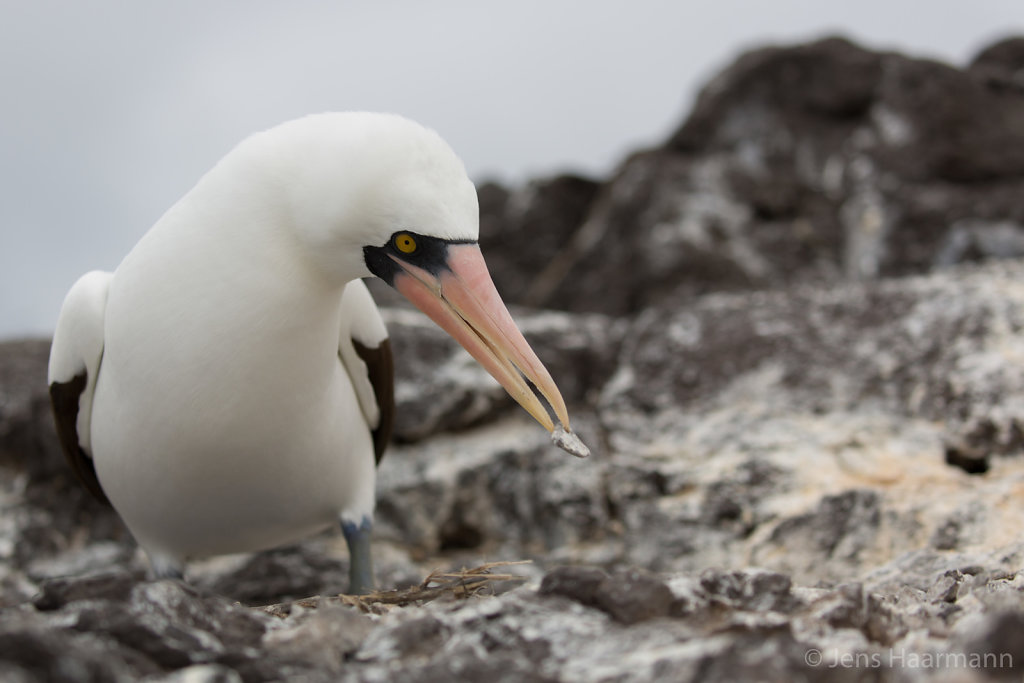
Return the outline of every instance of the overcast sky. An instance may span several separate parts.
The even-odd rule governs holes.
[[[744,49],[767,43],[796,42],[839,32],[872,48],[892,48],[961,65],[991,40],[1024,31],[1022,0],[824,2],[820,0],[559,2],[555,0],[346,2],[177,0],[173,2],[0,0],[0,338],[51,332],[64,294],[79,275],[94,268],[112,269],[151,224],[233,145],[250,133],[304,114],[328,110],[360,109],[397,111],[437,129],[464,159],[474,179],[496,178],[511,182],[567,170],[602,176],[629,150],[658,142],[682,120],[699,86]]]

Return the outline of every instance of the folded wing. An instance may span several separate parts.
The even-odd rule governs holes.
[[[365,420],[372,433],[376,462],[380,462],[391,435],[395,409],[393,357],[387,331],[379,312],[363,281],[355,280],[346,285],[341,304],[341,328],[339,338],[339,357],[353,384]]]
[[[109,503],[98,480],[91,455],[91,417],[94,393],[102,359],[104,343],[104,315],[111,273],[94,271],[81,277],[73,286],[64,300],[53,338],[48,366],[48,384],[58,437],[64,453],[75,474],[87,489],[102,502]]]

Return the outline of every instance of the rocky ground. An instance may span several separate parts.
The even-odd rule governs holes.
[[[664,145],[632,155],[608,181],[569,177],[539,180],[518,189],[482,185],[482,241],[501,291],[522,307],[516,317],[563,390],[593,457],[583,462],[560,453],[488,376],[426,319],[399,306],[386,310],[399,364],[397,440],[380,466],[375,554],[381,587],[418,585],[430,571],[530,559],[533,563],[501,568],[523,576],[462,600],[451,590],[435,601],[397,606],[346,603],[331,597],[345,587],[347,556],[336,533],[270,553],[213,560],[192,566],[189,584],[145,581],[145,563],[117,519],[70,480],[51,426],[45,386],[46,340],[17,341],[0,348],[0,679],[14,681],[455,681],[1020,680],[1024,672],[1024,348],[1024,128],[1024,39],[995,44],[962,69],[831,41],[750,52],[708,84],[690,117]]]

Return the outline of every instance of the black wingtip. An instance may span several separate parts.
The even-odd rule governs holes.
[[[357,354],[367,366],[368,375],[376,397],[379,411],[379,419],[377,427],[372,430],[376,464],[380,463],[392,435],[395,413],[394,380],[393,355],[389,339],[385,339],[375,348],[369,347],[352,338],[353,346]]]
[[[50,385],[49,390],[58,438],[66,458],[77,478],[90,493],[103,504],[111,505],[98,479],[92,459],[79,445],[77,425],[80,398],[87,385],[87,374],[83,371],[67,382],[55,382]]]

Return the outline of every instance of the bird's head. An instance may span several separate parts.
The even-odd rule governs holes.
[[[512,319],[494,285],[478,244],[479,214],[476,191],[460,159],[436,133],[405,118],[385,114],[351,113],[322,115],[298,121],[306,141],[301,168],[318,167],[319,173],[296,172],[304,178],[290,183],[291,205],[308,213],[292,217],[314,257],[344,273],[347,278],[374,275],[392,286],[457,340],[540,424],[554,433],[571,432],[566,406],[557,386]]]
[[[526,381],[531,382],[550,406],[555,417],[565,430],[569,432],[569,419],[563,399],[556,385],[519,330],[495,288],[478,245],[475,241],[443,238],[411,230],[399,230],[388,237],[383,244],[364,247],[366,264],[371,272],[395,288],[456,340],[498,381],[515,400],[550,432],[555,426],[548,411]]]

